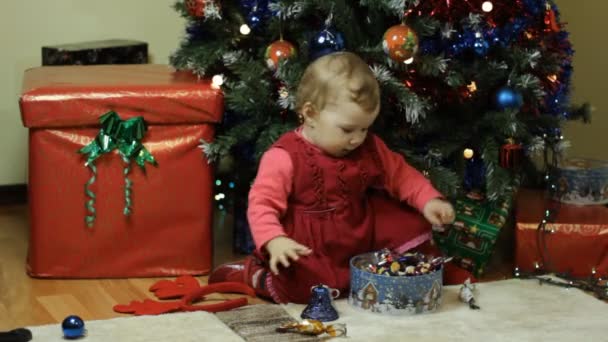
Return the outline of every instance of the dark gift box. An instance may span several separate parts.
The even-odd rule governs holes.
[[[535,272],[537,268],[550,272],[567,273],[571,276],[585,278],[593,275],[603,277],[608,276],[608,210],[605,206],[597,205],[578,206],[569,204],[563,204],[556,209],[544,191],[527,189],[520,191],[517,197],[516,214],[515,247],[515,267],[524,272]],[[553,208],[554,218],[546,226],[546,230],[538,230],[539,223],[543,220],[544,212],[549,208]]]
[[[148,44],[142,41],[113,39],[109,40],[93,41],[42,47],[42,65],[86,65],[109,64],[144,64],[148,63]]]

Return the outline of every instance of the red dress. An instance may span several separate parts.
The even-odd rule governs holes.
[[[266,284],[275,302],[309,303],[310,288],[320,283],[339,290],[346,295],[350,284],[349,259],[355,255],[385,248],[401,250],[409,249],[431,239],[431,225],[414,209],[389,198],[376,189],[384,188],[385,171],[377,153],[379,139],[371,133],[359,148],[345,157],[338,158],[327,155],[306,141],[295,132],[287,132],[273,146],[287,150],[293,164],[293,187],[290,194],[285,214],[279,219],[287,236],[312,249],[312,254],[292,263],[288,268],[281,268],[278,276],[268,272]],[[423,186],[432,188],[424,196],[436,197],[441,195],[428,183]],[[268,256],[261,254],[259,247],[255,254],[264,261]],[[255,226],[251,227],[255,237]]]

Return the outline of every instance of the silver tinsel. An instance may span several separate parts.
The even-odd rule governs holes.
[[[434,63],[436,63],[438,69],[443,73],[445,73],[447,69],[449,60],[451,59],[442,58],[442,56],[436,56],[434,59]]]
[[[392,13],[400,19],[403,19],[405,13],[407,9],[413,6],[417,6],[420,2],[420,0],[360,0],[359,3],[363,6],[370,6],[371,3],[375,6],[378,6],[377,2],[381,1],[384,3],[382,6],[389,9]]]
[[[238,50],[236,51],[230,51],[223,54],[222,56],[223,64],[227,66],[232,65],[239,61],[244,59],[244,55],[243,51]]]
[[[285,5],[284,3],[276,1],[278,2],[270,2],[268,7],[271,12],[276,12],[278,17],[285,19],[298,19],[301,15],[307,4],[299,1],[289,5]]]
[[[532,50],[528,55],[528,63],[532,69],[535,69],[538,64],[539,59],[542,57],[540,51],[536,50]]]
[[[467,18],[463,19],[463,23],[467,26],[468,26],[475,30],[479,30],[479,27],[482,21],[482,18],[480,14],[473,13],[469,13],[469,15]]]
[[[503,61],[498,62],[496,61],[490,61],[489,64],[491,69],[501,70],[505,70],[509,69],[509,67],[507,63]]]
[[[453,24],[448,22],[449,23],[447,23],[441,27],[441,33],[442,37],[446,39],[449,39],[453,36],[451,35],[457,32],[457,31],[453,29]]]
[[[555,148],[557,152],[561,153],[565,152],[565,150],[571,147],[571,143],[569,140],[565,140],[562,139],[556,144]]]
[[[200,67],[196,62],[192,60],[188,60],[188,61],[186,64],[187,69],[192,70],[192,72],[198,76],[199,77],[204,77],[206,73],[206,71],[205,69]]]
[[[535,136],[530,142],[527,147],[527,153],[531,155],[538,156],[545,150],[546,146],[545,141],[542,137],[538,136]]]
[[[421,119],[425,118],[429,105],[414,94],[412,94],[411,100],[406,103],[399,102],[397,106],[401,112],[405,113],[406,121],[410,123],[417,123]],[[371,66],[371,70],[380,84],[392,83],[393,86],[402,87],[406,87],[401,83],[397,83],[389,69],[384,66],[374,64],[376,65]]]
[[[393,77],[391,72],[386,67],[382,65],[374,64],[374,65],[370,67],[370,68],[375,76],[379,83],[384,83],[389,82],[392,78]]]
[[[220,7],[217,5],[215,0],[205,0],[204,3],[204,20],[213,19],[217,20],[221,20],[222,19]]]
[[[537,76],[530,74],[523,74],[515,80],[515,87],[522,89],[531,89],[536,97],[542,99],[546,94],[542,88],[542,84]]]
[[[200,144],[197,146],[202,149],[203,154],[207,157],[208,164],[210,164],[215,161],[220,160],[219,159],[221,155],[219,150],[214,144],[206,142],[204,139],[200,139]]]
[[[405,113],[406,121],[413,124],[418,123],[419,120],[425,118],[425,114],[424,105],[418,101],[413,101],[412,103],[408,103],[405,107],[399,106]]]
[[[279,90],[279,97],[277,101],[278,104],[282,109],[293,110],[295,109],[295,97],[291,91],[286,87],[282,86]]]

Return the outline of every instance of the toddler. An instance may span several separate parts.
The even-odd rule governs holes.
[[[209,282],[230,281],[244,282],[255,288],[257,293],[279,303],[291,302],[308,303],[311,286],[323,284],[346,293],[350,283],[349,260],[356,255],[385,248],[389,248],[399,253],[429,242],[431,238],[431,224],[447,224],[453,222],[455,215],[452,207],[421,173],[406,163],[401,155],[391,151],[379,137],[368,132],[380,110],[380,88],[369,66],[354,53],[338,52],[321,57],[310,64],[303,74],[296,94],[296,109],[302,120],[302,126],[281,136],[262,157],[257,175],[249,194],[248,218],[257,250],[242,262],[222,265],[210,275]]]

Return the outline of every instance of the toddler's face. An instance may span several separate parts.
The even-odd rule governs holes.
[[[356,103],[348,100],[343,100],[336,103],[331,102],[326,104],[325,108],[311,117],[313,128],[305,125],[304,130],[305,135],[317,146],[330,155],[336,157],[343,157],[354,150],[361,145],[367,136],[368,130],[378,115],[378,110],[371,112],[366,111]]]

